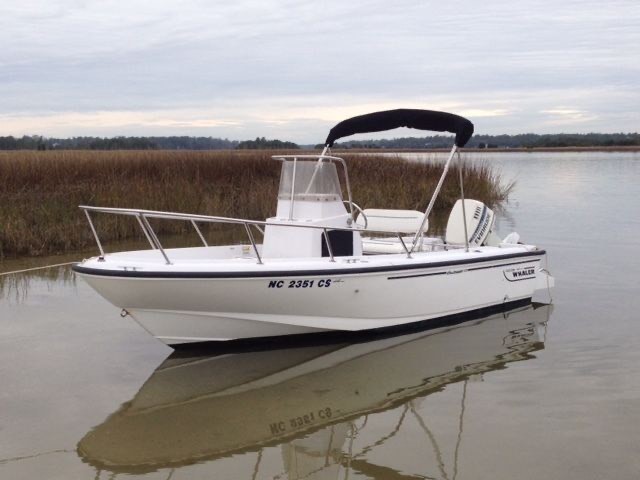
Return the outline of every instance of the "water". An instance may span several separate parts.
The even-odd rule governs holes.
[[[517,230],[524,240],[540,244],[549,250],[551,270],[557,280],[553,308],[529,309],[441,330],[356,345],[337,345],[181,359],[147,334],[63,268],[0,278],[0,479],[60,478],[277,478],[282,479],[403,478],[482,479],[495,478],[632,479],[640,477],[640,348],[636,345],[640,334],[640,258],[636,252],[640,230],[639,153],[503,153],[475,155],[470,161],[490,161],[500,168],[505,179],[518,182],[498,225],[501,235]]]

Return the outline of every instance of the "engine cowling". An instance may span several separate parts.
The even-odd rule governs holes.
[[[466,229],[469,239],[469,244],[474,246],[487,245],[498,245],[501,240],[497,237],[493,231],[495,220],[495,213],[480,201],[469,199],[465,199],[464,204],[466,216]],[[445,239],[446,243],[451,244],[465,244],[465,232],[462,200],[457,200],[450,214],[447,225]]]

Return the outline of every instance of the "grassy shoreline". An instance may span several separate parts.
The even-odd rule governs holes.
[[[94,241],[84,216],[78,208],[80,204],[162,210],[263,220],[275,213],[276,197],[281,165],[271,159],[272,151],[155,151],[26,151],[0,152],[0,259],[68,253],[93,247]],[[364,208],[379,207],[423,210],[442,170],[442,165],[411,163],[398,158],[346,154],[355,202]],[[476,198],[494,207],[506,200],[510,189],[488,165],[462,165],[467,198]],[[95,215],[95,224],[104,242],[143,239],[134,219],[110,215]],[[435,208],[434,227],[440,226],[458,196],[457,167],[453,167]],[[180,235],[192,231],[189,225],[181,222],[162,222],[153,225],[161,234]],[[233,229],[227,234],[221,233],[220,225],[213,225],[205,232],[212,241],[235,241]]]

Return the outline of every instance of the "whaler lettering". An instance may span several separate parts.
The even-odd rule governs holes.
[[[527,267],[508,269],[503,272],[506,279],[511,282],[528,279],[535,278],[536,271],[534,266],[527,266]]]
[[[536,272],[535,271],[533,268],[525,270],[517,271],[512,272],[513,276],[516,277],[521,277],[525,276],[532,275]]]

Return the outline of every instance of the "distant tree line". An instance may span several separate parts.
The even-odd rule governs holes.
[[[41,136],[25,136],[21,137],[5,136],[0,136],[0,150],[50,150],[57,149],[80,150],[148,150],[152,149],[171,150],[183,149],[188,150],[257,149],[296,149],[300,147],[294,143],[277,140],[268,140],[263,137],[248,141],[240,141],[209,137],[172,136],[168,137],[125,137],[121,136],[110,138],[92,137],[48,138]]]
[[[241,141],[210,137],[171,136],[167,137],[114,137],[110,138],[94,137],[51,138],[40,136],[26,136],[20,137],[0,136],[0,150],[49,150],[58,149],[81,150],[147,150],[151,149],[170,150],[277,149],[297,149],[302,147],[294,143],[275,139],[271,140],[261,137],[251,140]],[[640,146],[640,133],[628,133],[546,134],[542,135],[529,133],[514,135],[474,135],[466,146],[473,148],[526,148]],[[375,140],[350,140],[334,144],[334,148],[424,149],[429,148],[449,148],[452,143],[452,137],[443,135],[420,137],[409,137]],[[314,148],[312,145],[301,145],[305,148]],[[322,149],[322,144],[314,147]]]
[[[474,135],[466,146],[472,148],[527,148],[572,147],[598,147],[621,146],[640,146],[640,133],[614,133],[610,134],[600,133],[574,134],[529,134],[505,135]],[[371,140],[355,140],[336,143],[334,148],[368,148],[401,149],[448,148],[452,145],[452,137],[444,135],[435,135],[423,137],[408,137],[391,139]]]
[[[249,140],[240,142],[236,147],[238,149],[297,149],[300,147],[296,144],[291,142],[276,140],[268,140],[264,137],[259,137],[254,140]]]

